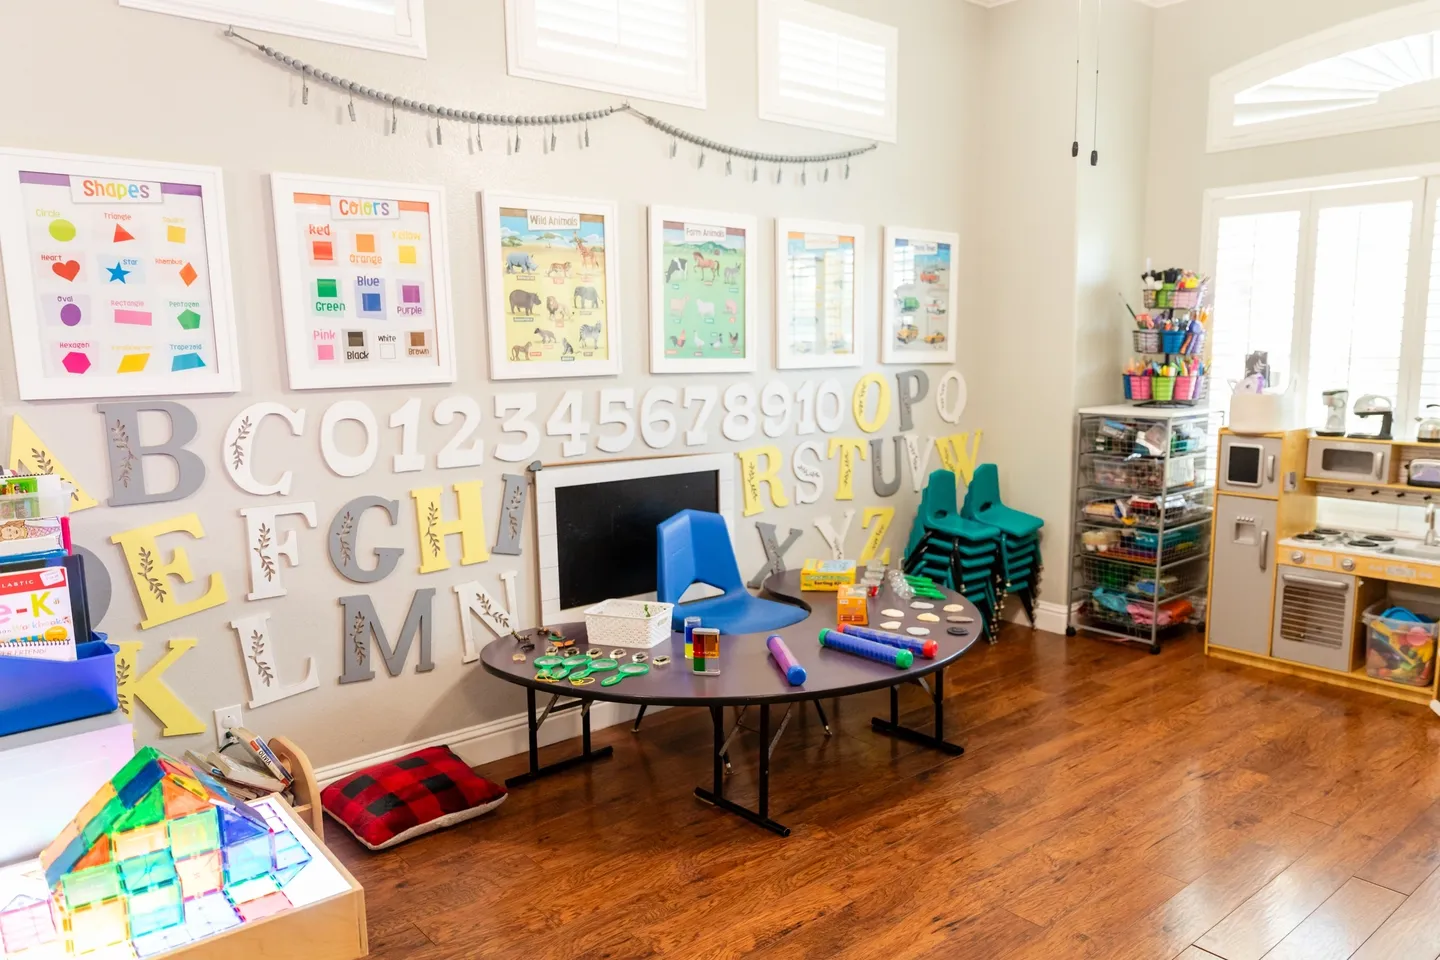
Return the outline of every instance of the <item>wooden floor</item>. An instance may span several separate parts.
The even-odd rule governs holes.
[[[1440,958],[1440,720],[1422,708],[1206,659],[1197,639],[1180,641],[1158,656],[1101,641],[1008,630],[997,647],[976,649],[947,673],[949,732],[968,752],[954,759],[869,733],[868,718],[884,709],[884,693],[827,704],[837,734],[827,741],[812,711],[797,714],[774,756],[772,815],[795,830],[784,840],[694,800],[691,790],[709,778],[710,721],[702,710],[671,710],[647,719],[638,737],[626,725],[600,732],[597,743],[614,743],[614,758],[521,788],[491,817],[376,855],[367,854],[332,824],[330,843],[366,888],[373,956],[383,960],[498,957],[1104,958],[1108,960],[1270,960]],[[728,794],[751,801],[757,737],[743,741]],[[908,687],[901,702],[914,726],[930,720],[924,693]],[[520,771],[520,757],[481,770],[496,780]],[[569,744],[548,748],[546,759],[564,756]]]

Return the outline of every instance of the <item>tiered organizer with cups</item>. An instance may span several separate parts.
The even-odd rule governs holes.
[[[1169,403],[1179,405],[1190,405],[1205,400],[1205,379],[1194,376],[1165,377],[1143,374],[1123,376],[1126,401]],[[1136,352],[1149,356],[1163,356],[1167,361],[1173,357],[1200,357],[1204,347],[1204,335],[1197,335],[1182,354],[1188,330],[1137,329],[1132,333]],[[1188,329],[1190,314],[1199,310],[1207,292],[1208,281],[1192,289],[1143,290],[1145,308],[1157,315],[1156,320],[1182,319]]]

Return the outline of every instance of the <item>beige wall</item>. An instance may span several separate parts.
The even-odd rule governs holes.
[[[1192,0],[1156,11],[1145,251],[1160,265],[1199,265],[1202,197],[1206,189],[1366,170],[1434,160],[1440,150],[1440,124],[1434,123],[1215,153],[1206,153],[1206,120],[1211,76],[1286,43],[1360,17],[1404,5],[1407,0],[1305,0],[1301,2],[1254,2],[1250,0]]]
[[[498,594],[501,571],[518,569],[523,623],[534,623],[535,590],[529,534],[525,555],[418,577],[410,489],[482,478],[492,539],[502,474],[515,468],[490,460],[478,471],[434,471],[433,456],[450,433],[429,421],[435,401],[463,391],[490,405],[476,193],[483,188],[613,198],[620,204],[625,373],[618,378],[507,384],[507,391],[536,391],[542,427],[564,386],[582,388],[591,420],[601,387],[679,385],[700,379],[723,387],[740,376],[650,376],[646,348],[645,205],[654,202],[748,211],[762,217],[762,264],[773,263],[772,218],[782,214],[860,221],[873,236],[865,271],[867,356],[875,356],[879,228],[887,223],[961,231],[972,254],[985,248],[964,218],[973,187],[993,164],[973,138],[972,104],[1007,85],[978,81],[984,10],[956,0],[837,0],[832,5],[898,25],[902,52],[900,141],[857,163],[851,182],[807,187],[726,178],[714,160],[697,174],[692,151],[670,162],[667,142],[625,117],[591,128],[593,149],[543,156],[532,138],[519,156],[507,157],[493,135],[483,156],[469,156],[459,130],[434,147],[422,122],[404,118],[395,137],[380,110],[361,106],[358,125],[345,120],[343,98],[317,89],[302,108],[298,81],[222,36],[215,25],[122,9],[112,0],[14,4],[0,33],[0,83],[8,92],[0,142],[7,146],[220,165],[224,169],[244,375],[241,394],[187,401],[202,420],[198,449],[210,470],[201,492],[184,502],[87,511],[75,516],[76,539],[101,555],[115,580],[115,599],[104,625],[114,639],[143,639],[142,669],[154,664],[170,637],[196,637],[200,643],[164,675],[175,692],[208,724],[212,709],[247,699],[242,664],[229,621],[269,609],[284,678],[295,680],[305,656],[317,660],[321,688],[260,709],[246,718],[257,730],[289,733],[325,765],[517,713],[522,695],[460,661],[459,621],[450,587],[474,578]],[[316,441],[320,417],[344,391],[291,392],[285,386],[267,171],[441,183],[447,190],[460,375],[453,387],[370,389],[362,395],[382,425],[379,459],[367,476],[341,480],[326,470]],[[368,84],[489,111],[577,111],[620,98],[506,77],[502,3],[428,0],[429,59],[424,61],[284,38],[272,41],[295,55]],[[275,430],[260,453],[260,473],[287,465],[297,471],[292,501],[317,500],[321,529],[297,532],[302,565],[285,571],[289,597],[248,604],[241,507],[262,501],[238,491],[220,469],[221,433],[238,410],[262,399],[305,408],[310,427],[301,439]],[[653,111],[715,139],[783,151],[820,151],[854,143],[845,138],[756,119],[754,3],[708,4],[709,109],[703,112],[658,104]],[[226,605],[150,630],[138,630],[138,603],[110,534],[193,511],[199,514],[208,536],[185,544],[196,572],[222,575],[232,599]],[[390,677],[342,687],[339,596],[368,589],[389,631],[397,632],[415,588],[436,588],[435,671]],[[989,260],[1007,294],[984,314],[972,290],[980,273],[962,257],[961,371],[1022,366],[1030,358],[1000,331],[1024,317],[1068,310],[1061,284],[1047,285],[1048,303],[1029,299],[1024,271]],[[11,414],[22,414],[97,497],[109,494],[101,424],[92,402],[20,403],[12,364],[0,364],[0,438],[7,444]],[[407,555],[391,578],[365,589],[342,580],[325,559],[323,529],[344,501],[372,493],[401,501],[401,523],[390,531],[371,521],[370,543],[406,547]],[[858,510],[846,544],[853,557],[863,542],[858,511],[876,502],[864,464],[853,502],[835,502],[836,467],[828,461],[822,501],[739,521],[735,536],[746,577],[763,562],[754,518],[805,530],[788,559],[823,554],[816,517]],[[972,385],[973,406],[1007,419],[986,436],[984,455],[1014,457],[1009,476],[1046,467],[1062,434],[1022,437],[1020,411],[982,398]],[[388,468],[398,437],[383,424],[412,395],[424,400],[420,449],[433,457],[425,473],[396,475]],[[1039,239],[1065,255],[1074,237],[1042,221],[1009,228],[999,208],[989,207],[1005,249],[1022,261]],[[824,379],[822,371],[779,373],[770,368],[771,267],[761,271],[764,341],[756,384]],[[800,437],[730,444],[719,437],[717,419],[707,448],[670,447],[666,453],[725,451],[774,441],[788,455]],[[901,547],[917,501],[906,478],[889,543]],[[917,431],[926,436],[952,432],[936,415],[933,392],[917,412]],[[1072,177],[1070,161],[1052,163],[1037,150],[1027,178]],[[136,719],[141,741],[156,742],[158,725],[142,709]],[[1060,106],[1051,117],[1021,125],[1035,147]],[[1015,44],[1014,80],[1028,75],[1024,45]],[[539,457],[559,461],[559,439],[545,437]],[[848,401],[860,370],[837,371]],[[1069,342],[1059,336],[1055,372],[1068,365]],[[1006,394],[1044,400],[1007,377]],[[164,744],[173,751],[210,741],[208,735]],[[500,434],[488,418],[482,436],[492,446]],[[986,425],[974,409],[960,428]],[[898,432],[894,411],[879,437]],[[840,436],[861,436],[848,417]],[[898,368],[869,365],[890,378]],[[930,367],[932,386],[946,368]],[[162,480],[164,464],[146,464]]]

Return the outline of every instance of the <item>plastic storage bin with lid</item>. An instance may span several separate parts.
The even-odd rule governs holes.
[[[1436,622],[1440,609],[1434,602],[1417,602],[1392,591],[1391,596],[1367,608],[1362,617],[1367,629],[1366,652],[1366,671],[1369,676],[1399,684],[1417,687],[1430,687],[1434,681],[1437,638],[1440,627]]]

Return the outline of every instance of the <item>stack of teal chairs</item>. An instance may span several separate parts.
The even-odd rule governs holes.
[[[944,469],[931,473],[905,551],[904,569],[907,574],[926,576],[960,593],[981,610],[992,643],[998,632],[998,614],[1009,594],[1017,594],[1032,624],[1041,563],[1039,540],[1043,520],[1006,506],[1000,501],[997,468],[992,463],[976,466],[963,503],[957,512],[957,481],[954,473]]]
[[[999,578],[1002,560],[1003,535],[998,527],[966,518],[957,509],[957,486],[954,472],[939,470],[932,473],[924,492],[905,552],[904,567],[905,574],[925,576],[963,595],[981,611],[991,641],[997,635],[996,614],[1002,601],[1003,584]]]
[[[1003,505],[1000,496],[997,467],[993,464],[982,464],[976,467],[968,487],[961,513],[965,519],[997,529],[1000,534],[1000,604],[1010,594],[1018,595],[1032,626],[1034,622],[1034,607],[1042,564],[1040,548],[1040,533],[1043,526],[1043,519]]]

